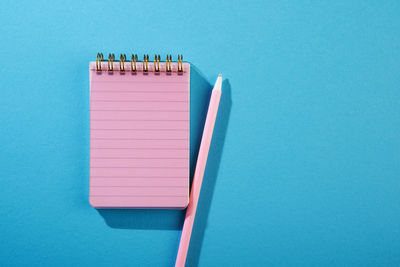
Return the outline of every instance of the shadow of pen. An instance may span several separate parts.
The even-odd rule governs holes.
[[[225,79],[222,84],[222,91],[220,103],[214,130],[206,167],[196,215],[185,267],[186,266],[198,266],[202,246],[209,213],[217,177],[221,161],[231,110],[232,104],[231,87],[228,79]]]

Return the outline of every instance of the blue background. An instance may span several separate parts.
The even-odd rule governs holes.
[[[2,1],[0,5],[0,123],[0,266],[173,266],[176,257],[184,211],[154,210],[95,210],[88,204],[89,156],[89,99],[88,62],[94,60],[97,52],[127,53],[173,55],[174,61],[179,52],[192,64],[191,91],[191,142],[192,170],[195,161],[211,88],[220,71],[224,78],[222,99],[187,263],[192,266],[400,266],[400,3],[395,1],[333,1],[326,3],[307,1],[203,1],[143,1],[135,3],[112,1],[26,1]]]

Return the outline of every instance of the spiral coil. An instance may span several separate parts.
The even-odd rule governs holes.
[[[170,55],[168,56],[167,54],[166,61],[166,72],[171,72],[172,70],[171,61],[172,63],[172,56]]]
[[[155,73],[156,72],[160,72],[160,55],[156,56],[158,55],[155,55],[154,66]]]
[[[144,55],[143,60],[143,70],[144,72],[148,72],[149,69],[148,64],[149,60],[149,56],[148,55]]]
[[[121,54],[120,57],[120,63],[119,61],[120,65],[120,70],[121,72],[125,72],[125,66],[126,56],[125,54]]]
[[[126,69],[126,65],[127,59],[126,54],[120,54],[119,60],[116,61],[119,62],[119,71],[123,73],[127,71],[130,71],[135,74],[138,70],[137,64],[142,63],[142,69],[141,69],[144,73],[148,73],[150,71],[154,71],[156,74],[163,71],[169,73],[175,72],[182,73],[184,72],[183,63],[183,55],[177,55],[177,68],[173,70],[172,63],[172,55],[166,55],[165,65],[161,68],[162,64],[160,67],[161,58],[160,55],[155,55],[153,64],[154,68],[150,69],[149,66],[149,54],[144,54],[142,62],[139,61],[137,54],[131,54],[130,67],[129,69],[129,60],[128,63],[128,69]],[[113,53],[109,53],[107,60],[104,60],[104,57],[102,53],[97,53],[96,64],[95,64],[97,72],[107,71],[111,73],[118,70],[118,69],[114,69],[115,56]],[[102,69],[102,62],[104,62],[107,61],[107,70]]]
[[[96,64],[96,70],[98,71],[102,71],[101,64],[102,61],[104,61],[103,55],[102,53],[98,53],[97,55]]]
[[[183,72],[183,57],[182,55],[178,55],[178,72]]]
[[[108,71],[113,72],[114,66],[115,55],[110,53],[108,59]]]
[[[135,55],[132,54],[131,61],[131,70],[132,72],[136,72],[137,70],[136,62],[138,61],[138,57],[135,53]]]

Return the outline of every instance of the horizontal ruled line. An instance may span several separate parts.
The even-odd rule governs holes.
[[[90,149],[123,149],[128,150],[126,149],[132,150],[136,150],[134,149],[141,150],[189,150],[189,148],[157,148],[135,147],[122,147],[124,148],[116,147],[90,147]]]
[[[160,102],[176,102],[187,103],[190,101],[186,100],[154,100],[150,101],[142,100],[91,100],[91,102],[133,102],[131,103],[138,102],[145,102],[150,103],[155,102],[159,103]]]
[[[90,109],[90,111],[110,111],[127,112],[133,111],[144,112],[189,112],[189,110],[146,110],[128,109],[121,110],[117,109]]]
[[[175,179],[188,179],[188,177],[184,176],[171,177],[159,176],[111,176],[92,176],[89,178],[94,179],[92,178],[99,179],[137,179]]]
[[[91,140],[184,140],[188,141],[189,140],[188,138],[180,139],[163,139],[159,138],[151,139],[133,138],[91,138]]]
[[[100,92],[105,93],[124,92],[122,93],[168,93],[183,93],[187,94],[188,92],[187,90],[183,91],[184,90],[174,91],[165,90],[163,91],[143,91],[125,90],[92,90],[92,93]]]
[[[166,120],[160,119],[153,120],[149,119],[147,120],[141,119],[91,119],[91,121],[149,121],[156,122],[173,121],[186,121],[186,122],[190,120],[172,120],[164,119]]]
[[[91,159],[190,159],[187,157],[176,157],[172,158],[164,157],[153,158],[149,157],[91,157]]]
[[[175,82],[177,81],[173,82],[171,81],[166,79],[166,80],[160,82],[152,81],[151,82],[147,81],[112,81],[90,81],[93,83],[136,83],[134,84],[142,83],[147,85],[148,84],[184,84],[188,83],[188,81],[184,81],[180,82],[181,81]]]
[[[186,195],[91,195],[91,197],[136,197],[140,198],[145,197],[189,197]]]
[[[134,167],[126,166],[122,167],[118,166],[114,166],[116,167],[90,167],[90,169],[189,169],[189,167]]]
[[[188,186],[157,186],[151,185],[153,186],[91,186],[91,188],[185,188]]]
[[[99,128],[93,129],[95,128],[90,128],[90,130],[121,130],[138,131],[188,131],[188,129],[135,129],[119,128],[115,128],[109,129]]]

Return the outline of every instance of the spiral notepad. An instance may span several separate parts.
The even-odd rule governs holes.
[[[154,57],[154,62],[149,60],[149,56],[145,55],[141,62],[135,54],[128,61],[125,55],[121,55],[118,62],[113,54],[109,55],[108,60],[104,60],[103,55],[98,53],[96,61],[89,63],[90,83],[90,182],[89,199],[92,206],[99,208],[183,208],[187,206],[189,197],[189,124],[190,64],[182,62],[182,56],[178,56],[178,61],[173,63],[171,55],[167,57],[163,63],[158,55]]]

